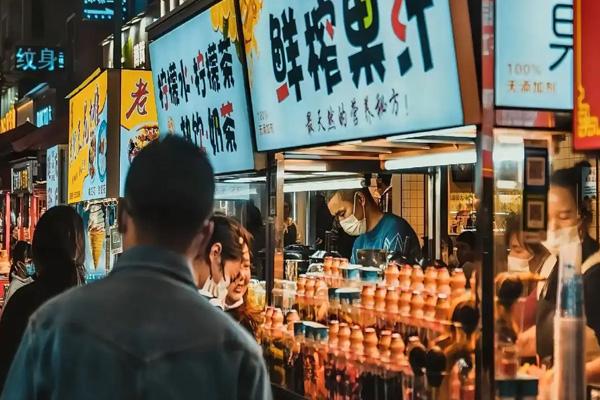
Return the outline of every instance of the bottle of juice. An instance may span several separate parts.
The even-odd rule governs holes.
[[[338,336],[340,330],[339,321],[329,321],[328,344],[328,349],[325,370],[325,382],[328,395],[328,398],[334,399],[336,388],[336,358],[338,354],[338,345],[339,341]]]
[[[349,362],[349,356],[351,344],[350,340],[351,334],[351,330],[347,323],[339,323],[338,342],[338,350],[335,359],[335,371],[336,375],[335,394],[333,398],[337,400],[346,400],[346,388],[350,386],[345,383],[348,381],[347,372],[347,365]]]
[[[375,330],[372,328],[366,328],[364,334],[363,346],[364,348],[364,362],[362,366],[359,380],[361,388],[361,399],[378,399],[378,392],[377,394],[379,371],[379,364],[380,360],[378,346],[378,339]]]
[[[364,346],[363,344],[364,336],[359,325],[353,325],[350,340],[351,344],[350,349],[350,361],[347,365],[347,381],[345,393],[349,396],[350,399],[360,399],[361,388],[360,383],[360,376],[362,372],[362,364],[364,361]]]
[[[272,319],[270,348],[269,352],[272,366],[270,373],[271,381],[282,386],[285,385],[285,370],[286,328],[283,322],[284,318],[281,309],[277,308],[274,311]]]
[[[294,339],[292,344],[291,351],[286,364],[286,387],[290,390],[301,395],[304,395],[304,371],[302,347],[304,345],[305,331],[305,327],[303,323],[298,321],[293,324],[294,334]]]

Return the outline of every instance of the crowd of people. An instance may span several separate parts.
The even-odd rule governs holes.
[[[183,399],[188,398],[271,399],[270,384],[260,349],[253,338],[258,313],[250,309],[247,298],[251,267],[252,236],[237,220],[221,215],[213,215],[214,179],[212,168],[205,154],[181,138],[170,137],[146,147],[134,160],[127,177],[125,195],[119,206],[119,228],[123,237],[124,251],[111,273],[103,280],[84,285],[85,244],[82,219],[72,207],[64,206],[52,207],[40,218],[31,245],[21,242],[15,244],[10,275],[11,281],[0,320],[0,382],[3,399]]]

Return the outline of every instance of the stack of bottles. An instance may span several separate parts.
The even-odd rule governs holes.
[[[466,280],[463,271],[457,268],[452,275],[447,269],[426,268],[425,272],[419,267],[390,265],[385,270],[384,279],[377,284],[363,283],[361,288],[351,287],[336,288],[333,274],[317,277],[299,277],[296,308],[285,315],[280,309],[267,308],[265,319],[258,332],[258,339],[263,348],[273,382],[290,390],[313,399],[467,399],[474,398],[474,352],[479,314],[472,298],[465,288]]]

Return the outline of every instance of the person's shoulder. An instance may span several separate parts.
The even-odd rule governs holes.
[[[394,214],[390,213],[384,213],[383,219],[384,225],[388,227],[388,229],[397,229],[395,230],[404,229],[402,230],[411,229],[412,231],[412,228],[408,222],[403,218]]]

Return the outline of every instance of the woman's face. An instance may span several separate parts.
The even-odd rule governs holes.
[[[567,189],[559,186],[551,185],[548,194],[548,229],[550,231],[573,227],[578,225],[579,221],[578,211],[576,202],[571,192]]]
[[[509,255],[516,258],[528,260],[531,259],[532,255],[526,247],[522,245],[517,234],[513,234],[511,237],[510,244]]]
[[[228,288],[228,296],[232,301],[236,302],[243,298],[243,297],[247,291],[251,276],[251,265],[250,254],[248,246],[244,244],[243,255],[238,271],[237,275],[232,279],[230,284]]]

